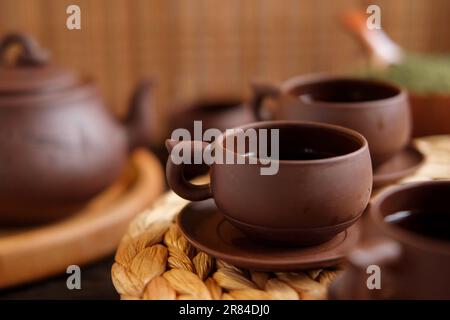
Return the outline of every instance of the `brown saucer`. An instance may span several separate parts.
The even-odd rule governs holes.
[[[221,259],[236,266],[264,271],[288,271],[332,266],[340,262],[344,257],[345,253],[358,242],[360,231],[358,222],[332,239],[322,244],[310,247],[291,247],[271,246],[249,238],[238,229],[225,220],[212,199],[190,203],[178,214],[177,223],[182,233],[193,246],[216,258]]]
[[[407,176],[412,174],[424,163],[425,159],[424,154],[419,151],[415,146],[411,145],[405,148],[391,159],[384,163],[380,165],[374,170],[373,175],[373,184],[374,188],[377,188],[391,184]]]

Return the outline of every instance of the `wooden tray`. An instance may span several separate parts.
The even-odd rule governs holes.
[[[112,268],[112,278],[114,286],[123,299],[322,299],[326,298],[328,286],[340,270],[339,266],[331,268],[310,270],[305,272],[256,272],[252,270],[241,269],[214,258],[193,248],[181,234],[173,219],[188,202],[169,191],[155,202],[153,206],[136,217],[131,223],[117,250],[114,264]],[[415,140],[416,145],[426,156],[426,162],[416,173],[400,182],[440,179],[450,179],[450,136],[436,136]]]
[[[164,177],[162,168],[155,156],[140,148],[134,152],[124,173],[118,181],[90,202],[79,212],[53,224],[26,229],[0,230],[0,288],[3,288],[47,277],[65,271],[68,266],[73,264],[80,265],[87,263],[113,252],[132,218],[151,204],[164,190]]]

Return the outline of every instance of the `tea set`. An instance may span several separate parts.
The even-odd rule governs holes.
[[[193,246],[211,255],[240,267],[266,271],[289,271],[332,266],[346,261],[350,266],[332,286],[330,298],[341,299],[450,297],[450,284],[446,279],[434,287],[432,282],[438,275],[423,277],[432,270],[447,270],[438,264],[441,259],[445,265],[450,257],[449,237],[450,223],[449,213],[444,204],[450,191],[450,182],[430,182],[398,186],[382,193],[369,204],[372,189],[392,183],[414,172],[424,162],[425,156],[411,144],[411,118],[407,96],[404,90],[386,82],[323,74],[292,78],[279,86],[262,83],[253,83],[254,97],[249,103],[257,122],[237,126],[244,132],[249,129],[278,129],[280,134],[279,173],[267,177],[260,174],[260,164],[210,164],[209,183],[201,185],[190,182],[183,173],[193,165],[175,164],[169,155],[166,171],[169,186],[179,196],[191,201],[178,215],[177,222],[183,234]],[[447,239],[433,239],[434,229],[427,236],[417,234],[417,230],[402,230],[402,226],[385,221],[386,216],[419,209],[426,212],[423,225],[429,225],[436,218],[430,213],[437,210],[448,220],[437,223],[449,227],[443,231]],[[384,272],[383,290],[371,291],[366,287],[367,269],[371,264],[380,265]],[[236,157],[248,158],[248,150],[229,149],[222,143],[237,133],[227,131],[211,144]],[[212,145],[204,142],[167,140],[166,145],[169,152],[179,144],[198,145],[201,153]],[[263,103],[268,99],[274,100],[270,110]],[[422,278],[415,285],[411,279]],[[422,293],[416,293],[418,288],[423,288]]]
[[[411,116],[406,92],[390,83],[328,74],[294,77],[278,86],[265,83],[253,83],[253,98],[247,102],[236,99],[222,99],[186,105],[171,116],[171,129],[184,128],[192,130],[193,120],[204,120],[204,128],[218,128],[223,133],[214,142],[166,140],[169,153],[177,146],[195,146],[190,152],[202,152],[213,146],[225,154],[241,159],[244,163],[177,164],[168,156],[166,172],[169,187],[181,197],[192,201],[181,210],[177,219],[181,232],[195,248],[240,267],[269,271],[289,271],[332,266],[347,260],[350,267],[330,289],[333,298],[422,297],[450,297],[448,277],[440,278],[428,270],[447,270],[450,266],[450,247],[448,242],[405,229],[403,225],[388,222],[386,217],[419,209],[448,213],[445,201],[450,191],[450,182],[441,181],[402,185],[381,193],[369,203],[373,188],[392,183],[414,172],[424,161],[424,155],[411,144]],[[39,223],[53,220],[73,212],[114,181],[121,172],[129,152],[134,148],[154,144],[150,101],[152,81],[142,80],[132,97],[129,114],[120,122],[109,114],[94,82],[50,63],[48,54],[29,35],[9,34],[0,41],[0,193],[0,224]],[[278,172],[273,175],[261,175],[260,169],[265,165],[260,152],[231,148],[225,143],[247,130],[279,130]],[[378,294],[362,286],[367,264],[379,264],[386,268],[389,289]],[[189,179],[199,172],[207,173],[210,182],[198,185]],[[6,55],[12,46],[19,46],[20,54],[10,62]],[[416,286],[424,290],[412,290],[411,279],[417,279]],[[273,103],[270,109],[265,102],[271,99]],[[255,164],[245,162],[253,157]],[[429,273],[428,281],[421,275]]]

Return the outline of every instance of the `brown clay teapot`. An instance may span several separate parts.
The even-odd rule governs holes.
[[[90,198],[112,183],[122,171],[130,150],[134,148],[148,143],[150,132],[149,108],[146,104],[150,94],[151,83],[147,80],[141,83],[132,97],[131,108],[128,115],[122,123],[118,122],[107,112],[98,89],[91,81],[79,78],[73,73],[49,63],[48,55],[35,42],[32,38],[22,34],[8,34],[0,42],[0,223],[32,223],[50,221],[78,208]],[[20,53],[13,62],[6,59],[9,48],[16,45],[20,47]]]

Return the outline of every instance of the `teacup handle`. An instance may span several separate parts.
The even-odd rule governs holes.
[[[184,150],[190,150],[190,155],[195,157],[195,153],[201,152],[203,156],[203,150],[210,144],[200,141],[179,141],[168,139],[166,142],[166,147],[169,153],[166,168],[166,176],[169,187],[177,194],[181,197],[193,201],[198,201],[207,199],[212,197],[211,187],[209,183],[201,185],[194,185],[185,178],[184,167],[187,165],[182,162],[178,164],[174,159],[177,151]]]
[[[382,272],[381,279],[386,279],[381,283],[388,284],[387,288],[392,288],[395,277],[392,273],[392,269],[396,267],[402,256],[402,250],[400,245],[398,242],[388,239],[377,239],[363,247],[359,246],[354,249],[347,255],[347,259],[351,266],[355,267],[361,270],[366,270],[369,266],[374,265],[379,266]],[[369,290],[369,298],[376,298],[376,294],[377,290]],[[381,289],[382,290],[387,285],[383,285]]]
[[[268,119],[264,119],[261,114],[261,110],[265,99],[270,97],[274,99],[278,99],[282,93],[280,89],[275,85],[267,83],[256,82],[252,82],[253,97],[250,103],[251,108],[255,117],[257,121],[272,120],[274,119],[274,115],[271,113]]]

